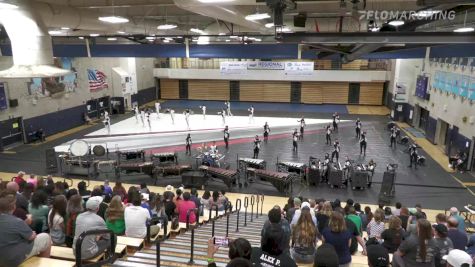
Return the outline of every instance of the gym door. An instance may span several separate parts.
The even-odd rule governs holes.
[[[423,108],[420,108],[420,116],[419,125],[418,127],[425,132],[426,130],[428,120],[429,116],[429,111]]]

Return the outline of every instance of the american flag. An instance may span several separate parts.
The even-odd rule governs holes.
[[[89,86],[90,91],[97,91],[103,89],[108,88],[107,77],[104,73],[96,69],[87,69],[88,74]]]

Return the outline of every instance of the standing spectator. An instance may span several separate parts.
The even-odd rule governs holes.
[[[458,222],[458,227],[459,231],[463,232],[464,233],[466,232],[465,225],[465,221],[463,217],[461,216],[460,215],[458,209],[455,207],[451,207],[450,210],[450,216],[456,218]]]
[[[294,197],[290,196],[287,201],[287,202],[284,206],[283,210],[285,214],[287,214],[289,210],[289,209],[294,207]]]
[[[458,227],[458,222],[456,218],[451,216],[448,220],[447,224],[448,228],[448,236],[452,242],[455,250],[456,249],[457,249],[465,251],[467,243],[468,243],[468,239],[467,235],[463,232],[460,232],[457,227]]]
[[[397,216],[401,215],[400,214],[401,208],[402,208],[402,204],[399,202],[398,201],[395,205],[395,209],[392,210],[392,215]]]
[[[368,237],[371,238],[376,238],[377,240],[381,240],[381,235],[385,228],[384,223],[384,211],[380,209],[377,209],[374,214],[374,216],[372,220],[368,223],[367,227]]]
[[[26,181],[26,183],[30,183],[34,185],[35,189],[37,187],[38,181],[35,175],[34,174],[30,174],[29,178]]]
[[[96,214],[99,210],[100,204],[103,200],[103,198],[98,196],[94,196],[89,198],[86,203],[86,211],[78,215],[76,221],[75,234],[72,247],[75,254],[76,242],[80,235],[88,230],[92,230],[107,229],[105,222],[101,217]],[[81,250],[81,259],[85,260],[93,258],[103,253],[108,247],[110,242],[108,236],[100,235],[97,236],[89,235],[83,239]]]
[[[370,207],[368,206],[367,205],[364,209],[364,217],[363,215],[361,216],[362,220],[362,228],[365,232],[367,229],[367,225],[373,218],[373,214]]]
[[[300,198],[296,197],[293,201],[294,205],[295,206],[291,207],[287,210],[286,217],[289,222],[291,222],[296,211],[297,210],[299,210],[302,202]]]
[[[322,233],[324,228],[328,227],[329,220],[332,214],[332,207],[330,201],[325,201],[321,210],[317,213],[316,218],[317,218],[318,232],[321,233]]]
[[[384,247],[378,244],[374,244],[367,247],[367,253],[368,253],[367,257],[368,261],[368,266],[371,267],[388,267],[390,262],[390,260],[388,252]]]
[[[84,198],[89,198],[91,193],[91,191],[86,189],[88,188],[87,187],[86,182],[82,181],[77,184],[77,188],[80,195]]]
[[[75,235],[76,224],[77,216],[81,213],[83,212],[83,204],[81,196],[78,194],[74,194],[76,195],[72,195],[68,201],[67,208],[67,217],[65,237],[66,244],[68,247],[72,247],[73,240]]]
[[[251,245],[249,241],[243,238],[237,238],[237,239],[229,241],[229,245],[228,256],[229,260],[231,260],[227,266],[231,266],[231,263],[234,260],[242,259],[243,260],[247,260],[248,266],[252,266],[249,261],[251,259],[252,249]],[[208,267],[215,267],[217,266],[215,262],[214,255],[219,250],[219,246],[214,245],[214,237],[208,240],[208,248],[207,253],[208,263]],[[242,265],[245,261],[243,263],[236,265],[232,265],[232,266],[236,266],[243,267],[247,265]]]
[[[38,223],[42,225],[41,230],[43,232],[44,232],[48,229],[48,225],[47,220],[49,209],[47,205],[47,199],[48,197],[46,193],[42,190],[37,190],[32,196],[32,198],[28,208],[30,214],[32,215],[33,223]]]
[[[184,194],[183,192],[183,200],[179,201],[177,205],[177,211],[179,219],[179,222],[186,223],[187,215],[188,211],[192,209],[196,208],[195,202],[191,201],[191,196],[189,192],[185,192]],[[196,215],[195,211],[190,213],[189,222],[192,224],[196,222]]]
[[[263,240],[273,228],[280,228],[282,231],[282,237],[279,242],[279,246],[285,254],[289,254],[289,244],[291,233],[290,225],[287,220],[283,218],[281,208],[276,204],[268,213],[268,220],[266,220],[261,231],[261,243],[265,241]]]
[[[436,257],[435,266],[438,267],[445,267],[446,265],[446,261],[442,258],[449,253],[449,251],[453,249],[453,244],[451,240],[447,237],[448,231],[447,227],[443,224],[438,224],[433,227],[434,229],[434,239],[436,243],[437,248],[439,252],[438,257]]]
[[[159,217],[167,217],[166,212],[165,214],[165,209],[163,196],[157,194],[152,201],[152,207],[151,205],[153,217],[154,216]]]
[[[118,181],[119,182],[116,182],[113,188],[113,195],[117,195],[121,197],[122,202],[125,202],[127,198],[127,190],[123,187],[122,183]]]
[[[105,213],[105,218],[106,224],[108,229],[112,231],[117,235],[121,235],[125,233],[124,207],[121,201],[120,196],[117,195],[112,198],[108,208],[107,209]]]
[[[210,208],[210,201],[211,195],[209,191],[207,189],[203,194],[201,200],[200,198],[201,207],[202,205],[202,210],[209,210]]]
[[[430,267],[434,266],[436,257],[438,252],[437,251],[436,243],[432,237],[432,228],[430,222],[425,219],[419,219],[417,222],[417,233],[408,237],[407,239],[402,242],[398,250],[394,253],[392,265],[394,267]]]
[[[311,263],[314,261],[316,245],[317,233],[317,229],[315,224],[312,218],[309,207],[305,207],[301,209],[301,213],[298,220],[296,224],[292,230],[292,247],[290,251],[292,257],[296,263],[302,263],[306,264]]]
[[[198,193],[196,188],[192,188],[190,192],[191,196],[191,202],[192,200],[195,204],[196,208],[198,208],[199,214],[201,214],[202,208],[200,198],[198,197]]]
[[[387,249],[389,253],[394,253],[400,245],[404,238],[404,231],[401,226],[401,221],[398,217],[394,216],[392,216],[389,220],[389,228],[385,230],[381,233],[381,239],[384,240],[382,245]]]
[[[469,255],[465,252],[461,250],[454,249],[450,251],[448,255],[444,256],[444,261],[445,259],[447,263],[447,267],[468,267],[472,266],[473,262],[473,260],[470,255]]]
[[[41,257],[49,257],[51,248],[51,239],[47,233],[37,234],[23,221],[12,215],[12,214],[15,209],[15,193],[8,191],[4,191],[0,193],[0,250],[2,255],[0,258],[0,266],[17,266],[30,257],[37,255]]]
[[[325,228],[322,234],[323,238],[323,242],[333,245],[338,256],[339,262],[339,267],[349,267],[351,264],[351,255],[350,251],[351,239],[351,233],[347,231],[345,221],[342,213],[334,211],[331,216],[329,224],[329,227]]]
[[[398,216],[401,220],[402,224],[401,225],[404,230],[408,230],[407,229],[409,218],[410,216],[409,211],[407,207],[401,207],[400,215]]]
[[[12,180],[18,184],[18,185],[23,182],[26,182],[24,178],[23,178],[25,174],[25,172],[21,171],[19,171],[17,175],[18,176],[13,177],[13,179]]]
[[[150,220],[150,214],[148,210],[140,206],[141,204],[141,197],[139,191],[135,191],[130,193],[130,202],[132,205],[125,208],[124,216],[125,224],[125,233],[127,237],[145,238],[147,233],[147,229],[146,225],[148,220]],[[155,235],[159,232],[156,227],[150,227],[150,235]]]
[[[286,252],[285,254],[285,249],[282,245],[283,241],[286,237],[287,233],[285,233],[281,225],[272,223],[263,233],[261,240],[261,248],[254,247],[252,250],[251,262],[253,263],[253,266],[260,267],[297,267],[296,263],[292,259]],[[288,248],[288,241],[287,246]]]
[[[66,215],[67,201],[65,195],[57,195],[54,200],[52,207],[48,215],[48,223],[50,231],[50,236],[52,241],[54,245],[61,245],[65,243],[65,223]]]
[[[348,212],[346,218],[354,223],[360,235],[362,234],[362,221],[360,217],[361,216],[356,215],[356,211],[354,207],[353,206],[349,206],[347,210],[348,210]]]

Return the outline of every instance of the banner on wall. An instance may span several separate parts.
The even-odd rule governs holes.
[[[312,62],[286,62],[285,65],[285,74],[288,75],[309,75],[313,74],[314,68],[314,63]]]
[[[89,88],[91,92],[95,92],[103,89],[107,89],[108,88],[107,77],[102,71],[95,69],[87,69],[88,78],[89,84]]]
[[[459,96],[469,98],[467,99],[475,100],[475,77],[473,77],[456,73],[440,71],[436,71],[434,77],[432,81],[432,87],[439,90]]]
[[[262,61],[261,61],[257,61],[253,62],[247,62],[247,69],[252,70],[284,70],[285,68],[285,62]]]
[[[0,110],[6,110],[8,108],[7,103],[6,93],[5,88],[5,83],[0,83]]]
[[[37,78],[33,78],[27,83],[29,95],[33,95],[39,97],[46,97],[65,92],[74,92],[78,86],[77,77],[77,72],[74,66],[74,58],[62,57],[64,58],[54,58],[54,65],[59,68],[66,69],[71,71],[71,73],[64,76],[59,77]]]
[[[247,62],[237,61],[232,61],[230,62],[220,62],[220,70],[221,74],[246,74],[247,70],[284,70],[286,75],[311,75],[314,70],[314,62],[283,62],[261,61],[252,61]]]
[[[221,74],[245,74],[247,71],[247,62],[242,62],[238,61],[232,62],[233,61],[229,62],[221,62],[220,65],[220,70]]]

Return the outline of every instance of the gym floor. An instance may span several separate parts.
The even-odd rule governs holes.
[[[399,145],[394,149],[389,147],[389,133],[386,128],[388,117],[379,115],[357,115],[344,112],[347,106],[329,105],[324,108],[310,108],[307,104],[299,108],[295,103],[280,109],[259,109],[255,105],[258,116],[293,117],[297,118],[302,116],[306,118],[325,119],[331,118],[331,114],[336,111],[341,113],[341,120],[354,120],[358,117],[362,120],[363,130],[367,132],[368,145],[366,158],[359,155],[359,143],[355,136],[354,121],[340,123],[339,134],[333,134],[332,139],[339,138],[341,145],[340,161],[343,161],[346,155],[357,162],[367,163],[371,158],[378,164],[373,179],[373,186],[365,190],[352,190],[351,188],[333,189],[322,183],[318,187],[301,185],[297,180],[294,184],[293,195],[301,195],[306,197],[332,199],[339,198],[343,200],[350,198],[362,203],[377,203],[384,170],[389,162],[398,164],[396,179],[396,195],[391,200],[393,204],[398,201],[410,207],[420,202],[426,208],[443,209],[455,206],[460,208],[469,203],[473,203],[474,195],[464,184],[471,185],[475,180],[470,174],[454,174],[447,171],[421,148],[418,153],[426,157],[425,166],[420,166],[417,170],[409,168],[409,156],[405,151],[407,146]],[[333,147],[325,144],[324,130],[320,124],[306,127],[303,141],[299,141],[297,153],[292,152],[291,133],[294,127],[272,129],[268,143],[262,143],[260,157],[267,162],[267,169],[275,170],[276,160],[307,163],[311,155],[323,159],[325,153],[331,153]],[[15,172],[22,170],[28,173],[45,174],[45,150],[59,145],[69,140],[82,137],[103,127],[101,123],[87,127],[81,127],[62,136],[47,139],[46,143],[20,145],[0,154],[0,170],[4,172]],[[225,155],[225,162],[235,169],[237,157],[252,157],[252,140],[237,133],[232,136],[229,149],[225,150],[221,133],[197,133],[196,135],[208,135],[208,139],[217,141],[219,151]],[[277,196],[281,195],[273,186],[266,182],[259,181],[242,188],[233,187],[232,192],[257,193]],[[195,157],[185,155],[185,145],[180,146],[164,147],[148,150],[153,152],[177,151],[179,163],[189,163],[195,165]],[[153,181],[147,176],[139,175],[121,176],[124,182],[135,183],[146,182],[153,185]],[[182,183],[179,177],[160,177],[157,185],[162,186],[169,184],[176,186]],[[222,182],[213,180],[208,183],[208,190],[228,189]],[[247,115],[247,103],[239,109],[237,104],[232,105],[234,115]],[[161,103],[163,108],[171,107],[176,108],[182,107],[177,101]],[[247,137],[258,133],[262,137],[262,129],[246,130]],[[113,117],[113,121],[120,121],[133,115],[127,114]],[[208,104],[208,113],[216,112],[222,106],[222,102],[218,108]],[[186,134],[175,136],[175,142],[184,141]],[[102,179],[114,180],[114,177],[98,177]],[[201,101],[193,101],[193,105],[198,106]],[[7,181],[12,177],[0,177]]]

